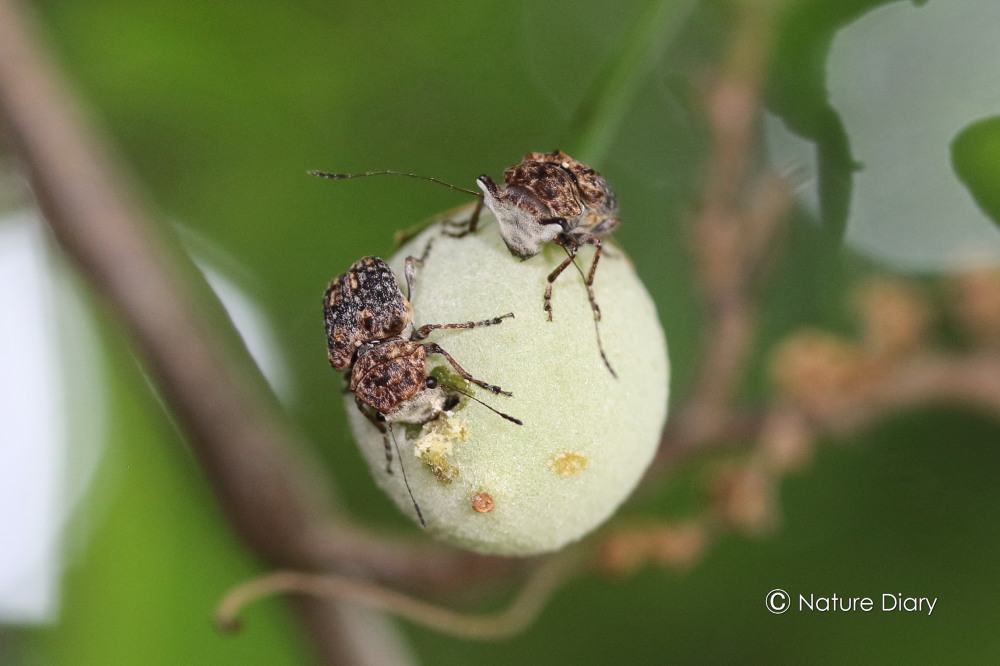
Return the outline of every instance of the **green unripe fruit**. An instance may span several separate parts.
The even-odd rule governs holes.
[[[403,276],[406,256],[419,256],[433,237],[433,245],[424,266],[418,270],[412,301],[414,325],[484,320],[512,311],[516,316],[497,325],[469,330],[439,330],[429,336],[473,376],[514,393],[508,398],[464,383],[443,358],[431,355],[432,374],[446,384],[458,385],[493,407],[524,422],[518,426],[464,396],[458,407],[422,427],[394,424],[393,430],[413,494],[426,519],[428,532],[440,540],[479,552],[504,555],[531,555],[554,550],[582,537],[602,523],[631,493],[656,452],[667,409],[669,367],[664,337],[653,303],[621,249],[607,242],[593,286],[601,310],[600,333],[609,360],[619,378],[615,379],[600,358],[590,304],[581,275],[571,265],[553,286],[553,321],[548,321],[541,304],[547,276],[566,256],[562,248],[549,243],[540,255],[522,262],[508,252],[491,215],[485,210],[477,232],[461,238],[447,237],[436,223],[406,244],[389,262],[397,276]],[[353,395],[347,395],[348,410],[357,442],[378,484],[407,515],[417,518],[396,460],[391,474],[387,473],[381,433],[355,408]],[[589,268],[594,249],[585,247],[576,258],[584,273]],[[468,216],[468,207],[453,214]]]

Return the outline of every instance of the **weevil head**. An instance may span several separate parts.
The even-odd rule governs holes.
[[[552,220],[548,207],[541,203],[529,189],[517,185],[500,190],[489,176],[483,175],[476,181],[484,194],[484,203],[493,213],[497,220],[502,238],[511,254],[525,260],[541,252],[545,243],[552,241],[563,230],[562,226]]]

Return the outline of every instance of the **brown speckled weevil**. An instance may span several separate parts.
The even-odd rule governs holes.
[[[554,282],[571,263],[575,266],[583,279],[594,318],[595,332],[601,357],[611,375],[618,378],[604,351],[598,323],[602,315],[593,291],[594,276],[603,251],[602,238],[612,233],[619,225],[617,198],[605,179],[590,167],[557,150],[551,153],[527,153],[521,163],[504,170],[504,187],[499,186],[486,174],[476,179],[482,193],[454,186],[434,178],[393,171],[383,171],[354,174],[336,174],[314,171],[309,173],[322,177],[340,179],[377,175],[400,175],[424,179],[479,197],[480,201],[468,223],[459,230],[448,234],[459,237],[476,231],[481,208],[484,204],[495,214],[503,240],[512,254],[522,259],[528,259],[538,254],[546,243],[555,243],[565,250],[567,258],[548,275],[543,297],[543,309],[552,321],[552,290]],[[578,250],[590,244],[596,249],[589,271],[585,274],[575,260]]]
[[[508,420],[521,425],[520,420],[489,407],[458,387],[444,385],[428,373],[427,355],[442,355],[463,379],[495,394],[512,395],[498,387],[471,376],[450,354],[435,343],[421,341],[436,329],[468,329],[499,324],[515,315],[509,313],[484,321],[447,324],[428,324],[415,329],[412,320],[412,309],[409,298],[412,294],[416,269],[427,257],[427,251],[422,258],[408,257],[406,261],[407,298],[403,296],[393,273],[385,261],[376,257],[365,257],[354,263],[349,270],[332,281],[325,292],[323,303],[329,362],[336,371],[349,372],[348,390],[354,394],[357,407],[383,435],[388,473],[392,473],[392,452],[388,437],[396,438],[390,427],[393,422],[416,424],[426,423],[457,404],[455,392],[465,394]],[[425,525],[419,506],[413,497],[401,462],[404,480],[421,524]]]
[[[496,216],[505,243],[512,254],[525,260],[539,253],[546,242],[552,242],[564,248],[568,257],[548,275],[543,298],[543,308],[552,321],[551,295],[553,282],[572,263],[583,277],[594,316],[595,330],[601,357],[612,376],[617,377],[604,351],[597,322],[602,317],[592,287],[598,263],[603,251],[602,238],[619,226],[617,198],[603,177],[588,166],[573,159],[561,151],[549,153],[527,153],[520,164],[504,170],[504,189],[500,189],[488,175],[481,175],[476,182],[483,191],[485,204]],[[585,276],[575,261],[576,254],[584,245],[593,245],[596,249],[589,271]],[[468,231],[474,231],[478,216],[474,214]]]

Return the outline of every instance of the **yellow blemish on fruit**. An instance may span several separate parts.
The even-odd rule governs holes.
[[[549,463],[549,467],[560,476],[565,477],[571,477],[583,471],[586,467],[588,463],[587,457],[575,452],[563,452],[552,459]]]

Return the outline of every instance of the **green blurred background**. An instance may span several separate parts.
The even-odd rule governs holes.
[[[497,176],[527,151],[565,150],[597,167],[618,191],[624,223],[617,235],[657,303],[672,353],[674,397],[688,388],[698,345],[700,316],[685,223],[696,201],[707,136],[696,100],[698,84],[724,52],[733,8],[725,3],[489,2],[245,2],[49,0],[34,3],[56,55],[99,124],[109,133],[164,224],[225,259],[215,266],[261,307],[271,325],[288,380],[287,409],[328,465],[347,508],[361,522],[423,538],[376,490],[346,431],[338,376],[327,367],[318,304],[326,282],[362,255],[390,253],[394,231],[466,201],[465,195],[417,181],[377,179],[337,183],[309,178],[306,170],[350,171],[389,168],[423,173],[469,187],[481,172]],[[399,622],[420,664],[753,662],[982,661],[997,654],[1000,537],[989,527],[1000,514],[998,424],[966,412],[925,409],[893,418],[859,436],[824,444],[809,468],[782,483],[780,529],[765,538],[726,536],[686,573],[647,569],[622,581],[587,578],[562,589],[537,623],[522,636],[498,644],[467,642]],[[112,322],[98,307],[108,424],[100,468],[72,526],[82,544],[68,558],[58,621],[46,626],[12,628],[1,636],[17,659],[40,664],[302,663],[308,652],[281,601],[268,601],[246,612],[247,629],[235,637],[218,635],[208,618],[222,592],[259,570],[232,537],[181,438]],[[852,168],[849,137],[825,98],[824,61],[835,31],[883,2],[795,2],[782,24],[769,99],[792,128],[819,145],[823,224],[800,208],[784,257],[770,282],[746,395],[764,396],[766,349],[803,324],[849,333],[848,286],[878,268],[835,242],[846,223]],[[764,594],[779,586],[791,592],[879,597],[883,592],[940,598],[934,613],[772,614],[764,608]],[[627,518],[678,517],[691,512],[708,466],[701,460],[676,470],[662,487],[622,509]],[[965,169],[989,199],[997,162],[982,158]]]

